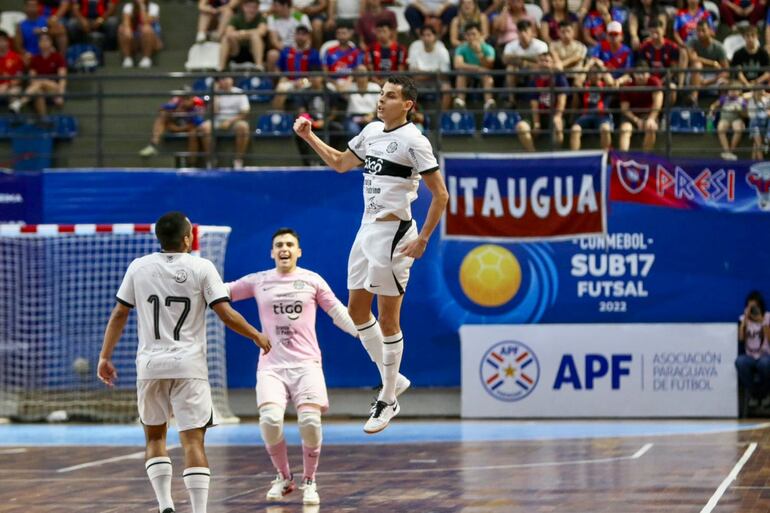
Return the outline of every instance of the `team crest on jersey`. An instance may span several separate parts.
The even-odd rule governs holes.
[[[528,396],[534,389],[538,383],[540,367],[536,355],[529,347],[519,341],[503,341],[492,346],[483,356],[480,363],[480,377],[483,388],[493,397],[501,401],[512,402],[520,400]]]
[[[293,282],[293,287],[298,290],[300,290],[304,288],[305,286],[305,282],[301,280],[297,280]]]
[[[180,270],[176,272],[175,277],[175,281],[178,283],[184,283],[187,279],[188,276],[186,271],[184,270]]]
[[[398,145],[397,142],[393,141],[388,145],[386,149],[387,153],[393,153],[398,149]]]

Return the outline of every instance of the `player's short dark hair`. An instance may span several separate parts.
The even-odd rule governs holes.
[[[711,24],[710,24],[708,19],[704,18],[701,18],[697,23],[697,27],[705,26],[711,29]]]
[[[527,19],[521,19],[523,20],[519,20],[516,24],[517,29],[519,32],[527,30],[531,28],[532,28],[532,23]]]
[[[474,29],[480,32],[481,32],[481,27],[480,23],[474,22],[470,22],[465,25],[463,32],[466,33]]]
[[[566,20],[562,20],[562,21],[558,23],[559,28],[561,29],[574,26],[572,25],[574,24],[570,21]]]
[[[409,100],[416,103],[417,99],[417,88],[413,80],[409,77],[405,75],[392,75],[387,78],[386,82],[401,86],[401,95],[404,100]]]
[[[9,35],[6,31],[2,30],[0,30],[0,39],[3,39],[10,40],[10,36]]]
[[[387,27],[392,30],[396,29],[395,28],[390,20],[383,18],[381,18],[376,22],[375,26],[376,28]]]
[[[351,30],[355,30],[355,28],[353,22],[347,19],[340,19],[337,23],[336,29],[342,28]]]
[[[297,231],[291,228],[287,227],[281,227],[274,233],[271,239],[271,246],[277,236],[278,237],[282,235],[288,234],[292,236],[296,239],[298,244],[299,244],[300,239],[299,235]]]
[[[165,214],[159,218],[155,225],[155,233],[160,243],[162,249],[170,251],[181,249],[184,237],[188,232],[190,226],[186,215],[182,212],[174,211]]]
[[[427,31],[431,32],[435,35],[438,35],[436,28],[433,25],[429,24],[425,24],[420,30],[420,35]]]
[[[648,22],[648,29],[655,28],[663,28],[663,24],[658,18],[654,18]]]

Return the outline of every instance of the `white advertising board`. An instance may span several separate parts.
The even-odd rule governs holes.
[[[708,323],[704,324],[592,324],[530,325],[465,325],[460,328],[462,351],[462,416],[507,418],[526,417],[554,418],[563,417],[737,417],[737,378],[734,363],[737,353],[737,328],[735,324]]]

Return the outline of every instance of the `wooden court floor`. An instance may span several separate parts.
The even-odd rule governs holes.
[[[477,442],[376,443],[376,438],[352,444],[325,444],[317,477],[321,506],[303,507],[299,490],[289,495],[283,503],[267,503],[263,497],[274,474],[264,450],[260,445],[213,446],[207,449],[213,476],[208,513],[327,513],[348,512],[375,513],[554,513],[641,513],[654,512],[683,513],[765,513],[770,511],[770,425],[760,424],[744,431],[657,436]],[[46,447],[1,445],[0,450],[0,513],[105,513],[157,511],[152,491],[144,473],[140,446],[58,446]],[[181,477],[181,449],[171,448],[175,477],[173,493],[178,513],[191,512]],[[301,472],[300,448],[291,446],[290,454],[295,471]]]

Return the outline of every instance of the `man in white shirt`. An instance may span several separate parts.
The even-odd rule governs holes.
[[[248,146],[250,133],[249,124],[247,120],[250,110],[250,106],[248,98],[241,89],[233,87],[233,77],[222,77],[217,80],[213,109],[214,115],[214,128],[220,132],[232,131],[235,135],[235,156],[233,162],[233,169],[243,169],[243,158]],[[207,120],[196,129],[200,137],[203,151],[207,156],[211,146],[212,126],[211,121]]]
[[[506,66],[506,70],[511,73],[506,74],[506,85],[510,88],[515,88],[517,83],[526,83],[529,78],[528,76],[519,77],[513,73],[520,70],[527,70],[536,68],[538,64],[538,57],[543,54],[549,51],[548,44],[541,40],[534,37],[534,30],[531,21],[525,19],[517,21],[517,28],[519,35],[518,39],[507,43],[503,51],[502,61]]]
[[[450,109],[451,97],[449,93],[451,86],[443,74],[450,70],[450,55],[443,42],[438,40],[436,29],[430,25],[424,25],[420,32],[420,39],[414,41],[409,47],[407,60],[409,72],[425,72],[425,75],[415,75],[414,78],[419,89],[434,92],[439,88],[442,92],[442,109]]]
[[[204,445],[206,428],[216,425],[217,421],[211,398],[206,353],[206,308],[210,306],[229,328],[252,340],[266,353],[271,349],[270,341],[230,306],[228,291],[211,261],[189,254],[193,243],[192,225],[185,215],[179,212],[170,212],[161,217],[155,225],[155,233],[160,243],[161,251],[134,260],[129,266],[116,296],[117,301],[106,328],[96,376],[108,386],[113,387],[118,377],[111,359],[133,308],[137,308],[139,345],[137,351],[137,399],[139,415],[146,435],[146,471],[156,495],[160,513],[174,513],[174,505],[171,496],[172,465],[166,447],[167,425],[173,414],[176,420],[184,453],[184,481],[189,494],[193,513],[206,513],[210,476]]]

